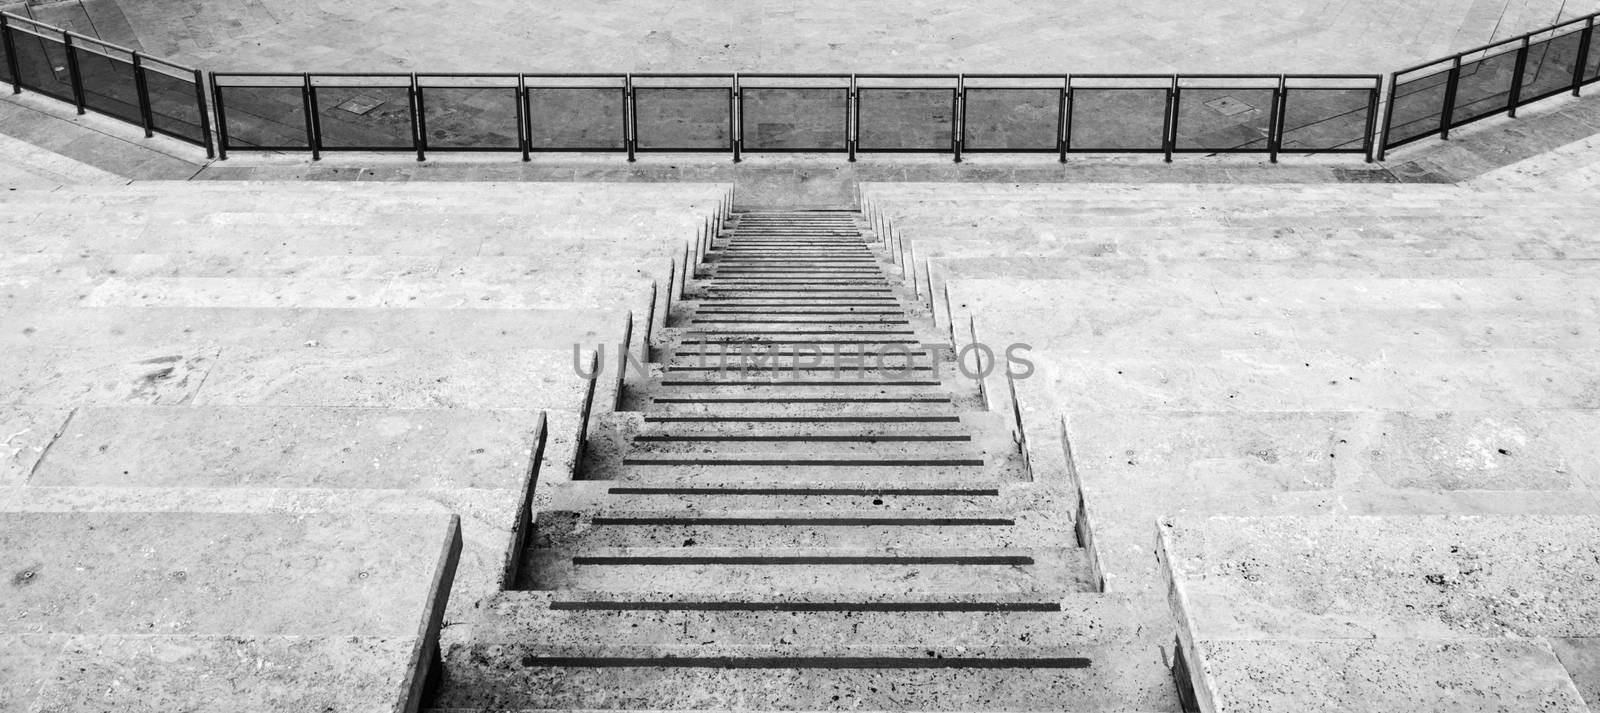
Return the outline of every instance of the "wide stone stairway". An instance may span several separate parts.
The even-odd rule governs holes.
[[[735,212],[717,230],[648,346],[648,373],[630,372],[614,413],[596,413],[577,480],[541,483],[516,589],[487,601],[465,637],[444,652],[444,673],[432,706],[439,710],[635,709],[1168,711],[1179,708],[1163,650],[1172,643],[1172,624],[1123,596],[1102,595],[1075,523],[1076,491],[1066,484],[1034,480],[1006,414],[986,410],[978,382],[959,371],[948,325],[938,325],[912,281],[857,211]]]

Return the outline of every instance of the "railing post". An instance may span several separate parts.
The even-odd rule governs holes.
[[[220,144],[214,152],[212,144],[212,129],[210,115],[207,109],[205,76],[200,69],[193,69],[193,84],[195,88],[195,95],[200,123],[202,140],[207,152],[207,158],[215,158],[222,154]],[[217,117],[219,132],[222,124],[221,103],[217,98],[216,108],[218,112]],[[212,95],[216,98],[216,88],[213,76],[212,81]]]
[[[145,68],[143,67],[141,54],[135,51],[132,55],[132,60],[141,124],[144,130],[146,138],[154,137],[152,111]]]
[[[214,104],[217,120],[217,155],[220,160],[227,160],[228,137],[224,103],[215,74],[209,76],[212,99]],[[205,113],[202,106],[202,120],[204,121]]]
[[[518,74],[516,91],[517,101],[517,109],[516,118],[518,125],[519,146],[522,154],[522,161],[526,162],[531,161],[531,126],[529,125],[528,96],[525,83],[525,75]]]
[[[1386,155],[1388,144],[1388,132],[1392,129],[1397,97],[1398,73],[1390,73],[1388,97],[1385,106],[1385,114],[1382,129],[1381,139],[1376,136],[1368,136],[1377,146],[1377,160],[1381,162],[1386,159]]]
[[[1595,16],[1590,16],[1587,20],[1584,28],[1581,32],[1579,49],[1574,68],[1572,91],[1573,96],[1580,96],[1590,52],[1590,45],[1593,40]]]
[[[1058,143],[1059,162],[1066,163],[1067,159],[1067,148],[1069,144],[1071,131],[1070,98],[1071,93],[1070,84],[1070,74],[1063,78],[1063,84],[1059,98],[1057,139]]]
[[[846,118],[846,138],[848,157],[848,162],[856,162],[858,149],[860,112],[859,107],[858,85],[856,75],[852,74],[850,78],[850,85],[847,95]]]
[[[742,96],[738,73],[733,73],[729,106],[729,117],[730,143],[732,150],[734,163],[741,163],[742,137]]]
[[[1366,120],[1365,124],[1363,148],[1365,161],[1369,163],[1374,162],[1374,148],[1377,141],[1377,118],[1382,82],[1382,76],[1373,76],[1373,84],[1369,91],[1369,96]]]
[[[1508,94],[1508,117],[1516,118],[1517,109],[1520,103],[1521,93],[1524,82],[1524,75],[1530,47],[1530,41],[1528,36],[1524,36],[1521,45],[1517,51],[1517,54],[1511,88]]]
[[[965,120],[964,111],[966,92],[963,74],[957,74],[957,87],[953,93],[952,120],[952,147],[955,163],[960,163],[962,159],[962,150],[965,132]]]
[[[314,161],[320,160],[320,122],[316,108],[316,92],[309,73],[303,73],[302,93],[303,97],[303,109],[309,145]]]
[[[1269,132],[1268,139],[1269,163],[1277,163],[1281,149],[1284,129],[1287,104],[1287,94],[1286,75],[1280,75],[1280,82],[1274,91],[1272,111],[1269,117]]]
[[[423,98],[418,81],[417,75],[414,71],[410,76],[410,83],[408,87],[409,103],[413,136],[413,141],[417,156],[416,160],[420,162],[425,160],[426,146],[426,129]]]
[[[12,40],[12,34],[8,18],[0,13],[0,45],[3,45],[5,59],[12,81],[12,90],[14,94],[20,94],[22,90],[20,82],[20,73],[16,50]]]
[[[1175,149],[1177,125],[1177,115],[1180,108],[1181,92],[1179,85],[1179,75],[1173,74],[1168,91],[1165,121],[1163,129],[1163,147],[1165,156],[1164,160],[1168,163],[1172,163]]]
[[[63,43],[67,57],[70,82],[76,108],[78,115],[86,114],[85,94],[83,89],[79,66],[73,42],[73,36],[71,32],[63,31]]]
[[[1447,75],[1447,85],[1441,115],[1440,135],[1442,140],[1448,140],[1451,126],[1453,122],[1453,115],[1461,67],[1461,56],[1457,55],[1453,60],[1452,66]]]
[[[637,117],[636,100],[631,73],[625,75],[624,98],[624,138],[627,154],[627,159],[630,163],[636,161],[637,136]]]

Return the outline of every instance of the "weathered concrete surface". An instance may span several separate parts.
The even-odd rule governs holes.
[[[284,407],[193,407],[113,408],[79,408],[28,483],[57,486],[240,487],[390,489],[479,488],[521,490],[526,484],[537,428],[536,420],[518,411],[419,410]]]
[[[1438,641],[1338,639],[1334,640],[1254,641],[1203,641],[1197,647],[1211,687],[1202,709],[1209,711],[1419,711],[1443,713],[1454,711],[1558,711],[1585,713],[1589,710],[1544,640],[1464,639]]]
[[[863,188],[870,206],[884,210],[938,298],[929,306],[965,340],[969,324],[991,345],[1027,342],[1036,372],[1014,383],[1030,447],[1063,456],[1033,459],[1035,480],[1068,484],[1083,497],[1081,520],[1097,572],[1110,592],[1158,592],[1163,580],[1154,523],[1165,516],[1198,523],[1209,517],[1281,517],[1285,528],[1229,551],[1237,563],[1280,562],[1298,567],[1283,579],[1305,602],[1266,601],[1243,580],[1236,589],[1213,591],[1194,616],[1213,631],[1185,651],[1192,669],[1209,680],[1212,710],[1527,710],[1581,710],[1578,693],[1594,692],[1591,633],[1553,623],[1593,619],[1585,604],[1556,615],[1547,606],[1553,597],[1580,603],[1593,594],[1556,591],[1593,566],[1584,556],[1565,563],[1545,551],[1502,551],[1494,560],[1518,571],[1497,577],[1518,594],[1412,596],[1425,579],[1361,580],[1362,573],[1395,571],[1384,556],[1440,529],[1420,519],[1481,515],[1507,524],[1504,537],[1580,547],[1596,538],[1546,523],[1600,513],[1600,454],[1592,445],[1599,374],[1585,366],[1600,343],[1591,325],[1600,313],[1590,202],[1546,190],[1421,185],[1307,186],[1097,186],[874,184]],[[1306,622],[1413,611],[1419,616],[1376,641]],[[1362,515],[1398,519],[1382,536],[1358,540],[1317,529]],[[1444,644],[1412,636],[1460,626]],[[1504,628],[1532,640],[1504,640]]]
[[[454,521],[448,517],[251,516],[187,513],[7,513],[0,516],[0,555],[9,593],[0,603],[0,634],[9,652],[0,668],[0,701],[9,710],[165,710],[206,706],[248,710],[324,708],[397,711],[414,699],[439,628],[433,600],[446,592],[459,546]]]
[[[1600,582],[1592,572],[1600,541],[1600,518],[1592,515],[1496,517],[1348,517],[1182,518],[1161,524],[1159,554],[1165,566],[1171,602],[1197,693],[1212,711],[1309,709],[1314,710],[1586,710],[1565,661],[1587,681],[1592,674],[1574,647],[1558,659],[1552,639],[1591,639],[1600,620]]]
[[[478,1],[420,12],[398,12],[379,4],[296,5],[243,0],[220,3],[120,4],[146,51],[222,71],[383,70],[422,71],[668,71],[916,71],[1157,72],[1180,71],[1387,71],[1590,11],[1594,5],[1544,2],[1463,6],[1427,2],[1398,5],[1360,0],[1333,3],[1293,2],[1267,13],[1237,3],[1211,2],[1179,8],[1157,2],[1091,3],[1070,7],[1035,1],[1008,4],[1002,9],[915,3],[871,10],[840,0],[813,1],[800,5],[767,1],[742,4],[680,3],[666,16],[647,3],[587,4],[562,8],[506,8]],[[471,46],[471,53],[443,49]]]

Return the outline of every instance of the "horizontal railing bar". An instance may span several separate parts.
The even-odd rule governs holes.
[[[1459,55],[1454,55],[1433,60],[1395,71],[1391,74],[1398,75],[1403,75],[1435,67],[1440,65],[1444,65],[1443,69],[1447,69]]]
[[[804,79],[849,79],[852,75],[847,73],[829,74],[766,72],[759,73],[739,73],[740,79],[749,78],[781,78]]]
[[[419,79],[427,77],[440,78],[516,78],[528,76],[517,73],[496,73],[492,72],[486,73],[437,72],[430,72],[428,73],[417,73],[416,75]]]
[[[998,73],[964,73],[960,76],[970,79],[975,78],[998,79],[1047,79],[1064,80],[1070,76],[1068,73],[1022,73],[1018,74]]]

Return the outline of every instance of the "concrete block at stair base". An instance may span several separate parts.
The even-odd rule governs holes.
[[[1165,567],[1184,598],[1185,614],[1197,639],[1238,638],[1456,638],[1514,636],[1584,637],[1600,634],[1600,578],[1593,573],[1600,554],[1600,516],[1527,516],[1259,517],[1181,518],[1161,526]]]
[[[378,512],[457,513],[463,520],[464,550],[453,609],[469,609],[474,602],[511,583],[521,544],[530,533],[529,510],[537,474],[555,472],[566,478],[574,435],[562,431],[555,469],[533,463],[540,440],[541,411],[422,410],[252,406],[80,408],[34,473],[15,508],[149,509],[169,512],[193,508],[247,512]],[[562,413],[556,426],[571,431],[577,415]],[[197,492],[206,488],[233,492],[208,496]],[[544,455],[551,453],[547,434]]]
[[[1109,592],[1134,592],[1162,586],[1163,572],[1156,556],[1155,523],[1166,517],[1196,519],[1212,516],[1268,516],[1322,518],[1353,516],[1426,516],[1430,515],[1539,516],[1590,515],[1600,508],[1600,503],[1587,493],[1564,491],[1497,491],[1343,490],[1288,491],[1274,490],[1162,490],[1152,487],[1107,488],[1085,490],[1085,503],[1099,563],[1104,567]]]
[[[571,350],[530,349],[465,352],[431,349],[394,349],[372,352],[308,348],[273,351],[232,351],[211,371],[202,390],[193,398],[196,404],[354,407],[361,408],[409,408],[538,409],[553,404],[579,403],[586,382],[573,371]]]
[[[1570,670],[1590,682],[1586,645],[1600,626],[1600,584],[1591,572],[1600,551],[1600,515],[1575,516],[1186,517],[1164,520],[1159,527],[1159,548],[1171,606],[1180,624],[1181,649],[1203,711],[1349,710],[1586,710]]]
[[[146,711],[215,707],[233,710],[348,709],[414,711],[437,646],[440,618],[460,552],[459,526],[453,516],[316,515],[307,516],[200,513],[0,513],[0,569],[8,573],[9,595],[0,601],[0,639],[8,653],[0,667],[0,701],[7,709],[81,711],[108,709]]]
[[[1539,639],[1472,639],[1441,641],[1377,639],[1202,641],[1196,645],[1200,661],[1189,664],[1203,672],[1204,687],[1196,692],[1205,713],[1345,712],[1349,711],[1443,713],[1462,711],[1539,711],[1585,713],[1588,709],[1546,641]]]
[[[216,346],[200,342],[181,342],[172,344],[90,351],[66,348],[30,347],[0,348],[0,401],[34,405],[118,404],[159,405],[191,402],[206,376],[217,362],[219,351]]]
[[[419,518],[456,516],[460,517],[462,547],[446,618],[451,622],[467,621],[479,601],[502,590],[514,574],[519,538],[529,531],[521,492],[503,489],[365,489],[238,487],[141,487],[110,486],[72,487],[31,486],[0,488],[0,513],[31,512],[71,513],[78,512],[151,513],[205,512],[250,515],[320,516],[334,514],[358,517],[370,514]]]

